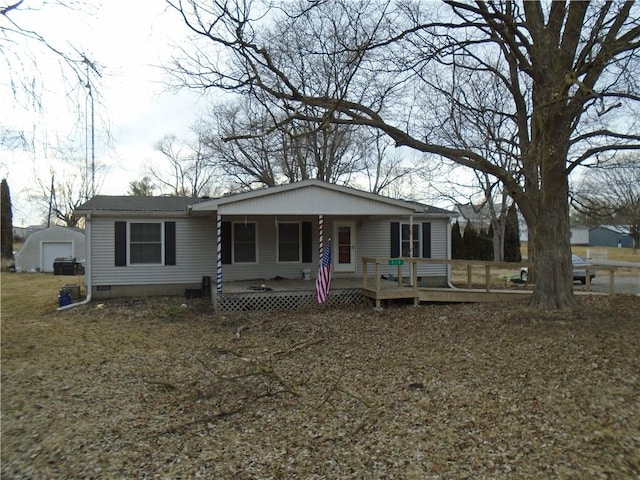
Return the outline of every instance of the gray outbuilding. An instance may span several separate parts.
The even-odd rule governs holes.
[[[85,235],[81,229],[61,226],[55,226],[31,233],[27,238],[23,246],[16,254],[15,259],[16,270],[26,272],[34,271],[47,272],[53,272],[53,265],[56,258],[65,257],[75,257],[78,262],[83,262],[86,250]]]

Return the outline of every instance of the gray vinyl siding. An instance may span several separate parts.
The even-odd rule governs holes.
[[[94,217],[91,221],[91,283],[94,287],[104,285],[163,285],[172,284],[199,285],[203,276],[210,276],[215,283],[216,271],[216,231],[215,220],[210,217],[157,218],[152,221],[176,221],[176,265],[137,265],[122,267],[114,267],[115,242],[114,227],[115,221],[144,221],[140,218]],[[291,279],[302,278],[304,270],[310,270],[312,279],[316,277],[318,264],[318,216],[224,216],[223,221],[257,223],[257,261],[253,263],[233,263],[223,265],[223,282],[242,280],[272,279],[278,276]],[[355,223],[356,245],[356,272],[333,273],[334,278],[360,277],[362,273],[362,257],[388,257],[390,253],[390,224],[394,221],[408,224],[408,218],[396,218],[392,217],[375,219],[351,216],[324,217],[324,241],[332,236],[335,222],[347,221]],[[305,222],[312,222],[312,261],[307,263],[299,262],[277,262],[277,222]],[[447,234],[449,227],[448,218],[413,219],[416,226],[424,221],[431,222],[432,258],[448,258]],[[417,276],[446,276],[446,266],[420,266]],[[397,267],[383,265],[382,274],[397,273]],[[408,266],[403,273],[408,276]]]
[[[91,283],[94,287],[102,285],[149,285],[172,284],[200,284],[203,276],[211,276],[215,274],[216,256],[216,241],[215,222],[208,218],[161,218],[150,220],[159,222],[176,221],[176,265],[136,265],[120,267],[114,267],[115,238],[114,227],[116,221],[147,221],[139,218],[102,218],[94,216],[91,222],[91,277]]]
[[[340,216],[359,215],[381,215],[396,216],[413,212],[413,206],[405,202],[395,201],[383,202],[374,196],[367,198],[340,191],[328,190],[315,185],[307,188],[280,191],[277,195],[267,195],[234,201],[234,197],[229,197],[219,204],[218,211],[223,215],[239,215],[247,212],[258,215],[292,215],[301,216],[317,213],[320,207],[327,212]],[[206,208],[205,202],[193,209]]]
[[[256,263],[234,263],[223,266],[223,275],[224,281],[271,279],[277,276],[285,278],[302,278],[303,269],[310,269],[312,278],[316,276],[319,255],[318,248],[318,216],[297,217],[293,218],[285,216],[278,217],[278,221],[284,222],[295,221],[310,221],[312,225],[312,246],[313,258],[311,263],[293,262],[277,262],[277,252],[276,217],[242,217],[224,217],[224,221],[237,222],[251,222],[257,224],[258,250]],[[333,235],[334,222],[354,222],[356,229],[356,272],[333,272],[334,278],[360,277],[362,273],[362,257],[388,257],[390,253],[390,222],[395,221],[408,224],[408,218],[390,218],[371,220],[365,220],[360,217],[324,217],[324,235],[325,241]],[[448,249],[448,236],[449,222],[448,218],[432,218],[428,219],[413,220],[418,229],[418,223],[431,222],[432,258],[449,258]],[[447,267],[443,265],[421,265],[418,271],[418,276],[447,276]],[[397,267],[384,265],[382,270],[384,274],[397,273]],[[409,270],[405,267],[407,276]]]
[[[257,223],[257,238],[258,250],[256,263],[235,263],[223,265],[223,276],[225,281],[264,279],[271,279],[277,276],[294,279],[302,277],[303,269],[311,269],[311,275],[315,275],[314,270],[318,262],[318,233],[317,216],[295,217],[277,216],[279,222],[296,222],[301,224],[304,220],[312,223],[312,262],[308,263],[299,262],[277,262],[277,234],[276,217],[253,217],[249,216],[235,217],[224,217],[223,221]],[[325,230],[327,225],[325,220]]]
[[[358,258],[365,257],[389,257],[391,240],[391,222],[409,223],[409,218],[386,218],[388,219],[371,220],[362,223],[358,230],[358,254]],[[448,218],[414,218],[414,228],[420,228],[419,224],[427,222],[431,223],[431,258],[449,259],[448,238],[449,222]],[[417,276],[447,276],[447,265],[419,265]],[[397,274],[397,266],[383,265],[380,270],[382,275]],[[403,275],[409,276],[409,266],[404,266]],[[358,265],[358,274],[362,275],[362,265],[361,260]],[[415,256],[421,256],[421,252]],[[369,270],[374,266],[370,265]]]

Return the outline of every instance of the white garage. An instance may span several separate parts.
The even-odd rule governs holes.
[[[53,272],[53,264],[55,259],[61,257],[74,257],[80,262],[84,261],[85,251],[85,236],[83,231],[79,229],[70,227],[55,226],[32,233],[26,240],[20,251],[16,255],[15,262],[17,271],[30,271]]]

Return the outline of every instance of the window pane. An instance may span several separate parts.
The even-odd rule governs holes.
[[[402,241],[404,241],[408,242],[409,238],[409,233],[410,229],[408,224],[403,224],[402,227]],[[419,224],[414,224],[413,227],[413,239],[416,243],[419,239]]]
[[[409,236],[410,228],[410,224],[401,224],[401,248],[403,257],[407,257],[411,256]],[[421,255],[420,244],[419,240],[420,228],[420,224],[413,224],[413,257],[417,257]]]
[[[244,242],[248,241],[255,242],[255,224],[234,224],[234,239],[239,242]]]
[[[234,248],[234,261],[239,263],[248,262],[256,262],[255,248],[255,244],[241,243],[237,243]]]
[[[161,242],[161,225],[158,223],[131,223],[131,242]]]
[[[130,223],[130,264],[158,264],[162,263],[162,248],[161,223]]]
[[[243,263],[256,262],[256,225],[252,223],[246,224],[237,223],[233,225],[233,234],[234,262]]]
[[[161,245],[157,244],[149,244],[139,243],[137,244],[131,244],[130,263],[135,264],[157,264],[161,263]]]
[[[300,257],[300,224],[282,223],[278,225],[278,241],[279,243],[278,247],[279,261],[284,262],[290,262],[299,261]]]

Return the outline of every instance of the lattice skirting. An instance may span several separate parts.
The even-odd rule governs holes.
[[[289,291],[275,292],[271,291],[269,292],[258,292],[231,294],[218,294],[216,298],[216,310],[220,312],[229,312],[259,310],[261,311],[274,310],[295,310],[313,307],[317,305],[314,291]],[[360,289],[340,289],[331,291],[325,305],[351,304],[365,301]]]

